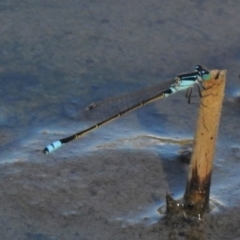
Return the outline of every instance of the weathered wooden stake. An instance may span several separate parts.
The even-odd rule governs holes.
[[[197,216],[201,218],[205,210],[208,208],[210,191],[212,168],[219,124],[220,118],[226,78],[226,70],[218,71],[220,70],[211,70],[211,79],[204,82],[205,90],[201,91],[203,96],[201,102],[194,141],[193,153],[192,153],[189,172],[188,179],[182,205],[184,214],[188,215]]]

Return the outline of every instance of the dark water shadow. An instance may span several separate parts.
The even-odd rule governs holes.
[[[163,168],[166,178],[166,180],[169,186],[170,193],[172,193],[174,195],[178,195],[184,192],[186,184],[187,176],[187,169],[188,165],[180,161],[180,157],[176,155],[174,156],[169,156],[171,155],[167,156],[161,156],[161,159]]]

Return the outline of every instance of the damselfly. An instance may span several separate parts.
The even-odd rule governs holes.
[[[103,125],[108,123],[113,120],[127,113],[158,99],[167,97],[170,95],[182,90],[187,89],[186,97],[188,98],[188,103],[190,103],[191,96],[192,90],[194,85],[197,84],[200,97],[201,95],[201,90],[203,87],[202,83],[210,78],[209,72],[200,65],[196,65],[194,72],[179,75],[172,80],[166,82],[149,88],[132,93],[120,96],[107,100],[97,103],[93,103],[88,106],[85,110],[91,112],[93,112],[109,101],[115,102],[113,101],[119,102],[123,101],[128,98],[135,99],[131,103],[123,107],[116,112],[113,111],[111,116],[105,119],[94,125],[82,131],[76,133],[68,137],[61,139],[50,144],[44,148],[43,153],[47,154],[52,152],[59,148],[63,145],[78,138]]]

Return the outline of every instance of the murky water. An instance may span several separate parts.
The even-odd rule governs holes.
[[[58,229],[63,226],[70,231],[69,235],[64,232],[65,239],[94,239],[111,223],[112,229],[99,239],[121,239],[126,235],[130,239],[156,239],[156,235],[138,229],[142,223],[151,226],[160,220],[153,209],[165,202],[165,193],[170,190],[176,196],[182,195],[184,191],[188,167],[179,160],[180,152],[183,148],[182,141],[192,139],[195,128],[199,98],[194,96],[192,105],[188,105],[183,92],[143,107],[81,138],[70,143],[48,156],[42,154],[42,149],[51,142],[67,136],[90,126],[89,122],[80,114],[90,103],[157,84],[173,77],[185,71],[192,71],[195,64],[201,64],[209,68],[227,69],[227,83],[213,172],[211,194],[224,208],[223,215],[239,205],[240,193],[239,178],[240,150],[239,141],[240,93],[239,67],[240,61],[239,34],[240,36],[238,7],[239,3],[212,1],[190,2],[182,0],[177,3],[169,1],[132,1],[128,2],[96,1],[17,1],[13,0],[0,2],[0,98],[0,147],[2,216],[0,220],[5,239],[62,239],[58,234]],[[129,226],[133,226],[142,233],[141,237],[134,234]],[[42,222],[55,219],[51,229]],[[234,230],[231,239],[240,236],[240,232]],[[79,231],[76,223],[83,221]],[[235,224],[240,219],[234,216]]]

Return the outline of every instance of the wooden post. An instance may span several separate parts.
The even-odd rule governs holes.
[[[197,216],[201,218],[204,212],[208,207],[210,191],[212,168],[219,124],[220,118],[226,78],[226,70],[218,71],[220,70],[213,70],[209,73],[211,74],[211,79],[204,82],[204,89],[202,92],[203,97],[202,97],[197,123],[197,127],[194,140],[193,152],[191,158],[189,173],[182,206],[185,214],[190,215]]]

